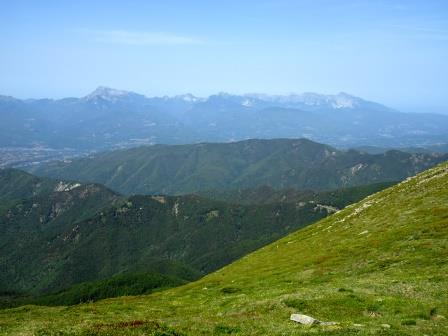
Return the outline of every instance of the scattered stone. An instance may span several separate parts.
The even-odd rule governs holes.
[[[309,316],[301,314],[292,314],[290,318],[290,320],[297,322],[301,324],[310,325],[315,324],[319,324],[320,321]]]
[[[377,312],[372,311],[368,311],[370,312],[367,312],[367,315],[370,317],[375,318],[381,316],[381,314]]]
[[[392,327],[388,324],[381,324],[381,327],[387,329],[391,328]]]
[[[319,324],[323,326],[329,326],[336,325],[340,324],[338,322],[334,322],[330,321],[331,322],[326,322],[320,321],[320,323]]]
[[[307,325],[311,325],[316,324],[316,325],[329,326],[336,325],[339,323],[337,322],[327,322],[321,321],[309,316],[301,314],[292,314],[290,318],[291,321],[297,322],[301,324]]]
[[[338,212],[340,210],[337,208],[332,206],[320,204],[316,204],[314,211],[323,210],[324,210],[329,214]]]

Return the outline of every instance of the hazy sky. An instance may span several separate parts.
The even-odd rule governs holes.
[[[179,94],[189,92],[202,96],[221,91],[236,93],[256,92],[269,93],[309,92],[332,93],[343,91],[408,111],[426,111],[448,113],[448,1],[349,0],[345,1],[316,0],[304,1],[273,0],[245,1],[81,1],[40,1],[0,0],[0,93],[23,98],[83,96],[100,85],[135,91],[151,96]]]

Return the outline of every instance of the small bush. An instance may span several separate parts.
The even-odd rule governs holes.
[[[438,312],[436,307],[433,307],[430,311],[430,317],[434,317],[437,315],[437,311]]]
[[[426,314],[428,313],[421,312],[420,313],[414,314],[410,317],[417,319],[428,320],[430,319],[430,315]]]
[[[401,324],[407,326],[415,326],[417,324],[416,321],[417,320],[410,319],[406,319],[408,320],[403,320]]]
[[[378,303],[372,303],[374,304],[370,304],[367,306],[367,310],[370,312],[373,312],[378,313],[380,311],[381,305]]]
[[[221,289],[221,292],[225,294],[229,294],[236,293],[241,291],[241,289],[236,287],[225,287]]]
[[[282,302],[288,307],[293,308],[299,310],[303,310],[307,308],[308,307],[308,303],[306,301],[299,299],[287,298],[289,299],[286,299]]]
[[[112,336],[110,335],[119,336],[143,336],[141,335],[150,336],[183,336],[184,334],[180,333],[173,329],[157,322],[153,321],[145,321],[135,320],[133,321],[125,321],[108,324],[98,324],[83,330],[75,331],[71,330],[63,331],[56,331],[40,330],[35,333],[36,336]]]

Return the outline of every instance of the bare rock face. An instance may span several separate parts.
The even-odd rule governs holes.
[[[308,325],[319,324],[317,325],[327,326],[336,325],[339,323],[335,322],[325,322],[321,321],[309,316],[301,314],[292,314],[290,318],[290,320],[301,324]]]

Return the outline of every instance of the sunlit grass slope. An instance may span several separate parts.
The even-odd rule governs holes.
[[[245,335],[299,335],[303,334],[348,335],[448,335],[448,164],[445,163],[397,185],[369,197],[317,223],[283,238],[196,282],[177,288],[147,296],[125,297],[76,306],[55,308],[27,306],[0,312],[1,333],[14,335],[48,334],[111,335],[217,335],[222,334]],[[324,321],[338,321],[338,326],[302,326],[289,321],[290,314],[296,312],[307,314]]]

